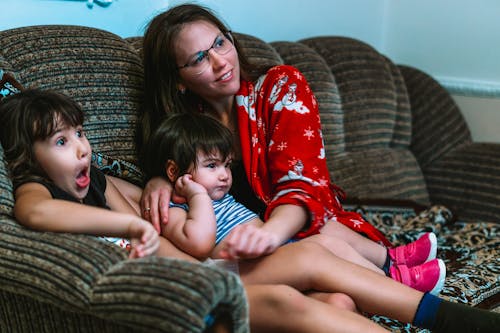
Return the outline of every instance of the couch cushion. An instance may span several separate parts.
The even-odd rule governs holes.
[[[93,150],[134,163],[136,153],[134,140],[137,111],[141,101],[143,88],[142,81],[143,76],[142,63],[136,51],[123,39],[109,32],[88,27],[48,25],[18,28],[0,32],[0,58],[10,63],[20,81],[26,87],[34,87],[58,90],[69,95],[82,105],[86,115],[85,128]]]
[[[412,109],[412,136],[411,149],[416,156],[424,172],[426,168],[448,152],[459,146],[468,144],[472,142],[471,134],[467,124],[461,112],[449,93],[440,84],[427,74],[413,67],[399,65],[399,68],[404,78],[407,88]]]
[[[267,43],[260,39],[250,35],[246,34],[233,32],[233,34],[236,38],[239,44],[243,50],[246,56],[251,63],[255,63],[264,66],[275,66],[283,63],[283,61],[278,53]]]
[[[411,140],[411,113],[406,88],[398,67],[387,58],[365,43],[354,39],[343,37],[317,37],[299,41],[314,50],[323,57],[335,79],[340,96],[340,103],[345,145],[338,145],[334,153],[331,171],[334,181],[346,191],[349,196],[361,199],[389,199],[412,200],[419,204],[428,205],[429,199],[423,175],[418,163],[409,148]]]

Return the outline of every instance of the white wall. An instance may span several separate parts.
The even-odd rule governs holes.
[[[51,24],[69,24],[90,26],[104,29],[115,33],[123,37],[133,36],[142,34],[144,27],[154,14],[168,7],[168,1],[162,0],[116,0],[110,5],[106,7],[101,7],[95,4],[91,10],[86,5],[86,0],[0,0],[0,30],[30,25]]]
[[[448,88],[462,111],[469,125],[474,140],[481,141],[500,142],[500,44],[498,40],[500,33],[500,0],[490,0],[469,1],[465,0],[427,0],[411,1],[389,0],[382,42],[379,49],[397,63],[409,64],[427,72]]]
[[[463,1],[451,0],[428,0],[410,1],[390,0],[388,10],[386,29],[381,50],[387,54],[398,63],[412,64],[419,68],[431,73],[439,80],[462,94],[472,93],[494,95],[500,95],[500,44],[497,39],[500,34],[500,1],[496,0]]]
[[[373,45],[380,45],[382,38],[382,29],[384,8],[383,1],[361,0],[308,0],[199,0],[194,2],[210,7],[235,31],[251,34],[266,41],[285,40],[295,40],[320,34],[335,34],[355,37]],[[124,37],[141,35],[146,24],[155,14],[169,6],[185,2],[181,0],[114,0],[112,4],[104,8],[96,5],[91,9],[87,8],[85,0],[0,0],[1,13],[10,13],[1,16],[0,30],[21,26],[40,24],[70,24],[85,25],[103,28]]]
[[[357,38],[371,45],[395,61],[419,68],[430,74],[448,88],[461,108],[471,128],[474,140],[500,142],[500,44],[497,39],[500,34],[500,0],[422,0],[416,1],[400,0],[205,0],[196,2],[212,8],[235,31],[251,34],[266,41],[293,40],[320,35],[339,35]],[[0,30],[33,24],[72,24],[92,26],[108,30],[124,37],[142,35],[145,26],[155,14],[174,4],[182,3],[184,0],[114,0],[112,4],[104,8],[97,5],[88,10],[85,0],[0,0]]]

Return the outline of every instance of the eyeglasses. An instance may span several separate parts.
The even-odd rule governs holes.
[[[229,31],[218,35],[215,39],[211,47],[205,50],[199,51],[191,57],[185,65],[177,67],[179,68],[177,69],[192,68],[194,72],[194,74],[199,75],[203,73],[210,65],[209,56],[209,52],[212,48],[218,55],[225,55],[234,48],[233,39]]]

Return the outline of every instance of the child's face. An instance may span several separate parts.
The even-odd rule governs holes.
[[[44,140],[35,141],[33,149],[36,158],[39,164],[53,182],[60,188],[70,194],[77,199],[82,200],[87,195],[90,183],[90,174],[91,148],[81,126],[75,127],[68,127],[59,123],[57,130],[54,135]]]
[[[193,166],[189,171],[192,176],[194,181],[204,186],[212,200],[218,200],[228,193],[232,184],[232,174],[230,168],[232,158],[230,156],[223,161],[220,154],[206,154],[199,151],[197,154],[197,166],[195,170]]]

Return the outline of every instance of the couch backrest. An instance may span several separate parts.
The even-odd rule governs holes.
[[[396,65],[368,45],[354,39],[337,37],[318,37],[295,42],[282,42],[268,43],[249,35],[235,33],[251,61],[274,65],[285,63],[298,67],[308,80],[319,102],[329,168],[334,182],[345,190],[349,197],[364,199],[392,199],[411,200],[421,204],[428,204],[429,200],[421,170],[409,147],[411,140],[411,113],[404,81]],[[92,28],[72,26],[40,26],[0,31],[0,66],[14,73],[24,86],[58,89],[75,98],[84,108],[89,139],[95,151],[133,163],[136,157],[134,139],[138,108],[142,99],[143,80],[140,36],[124,39],[108,32]]]
[[[33,87],[59,90],[69,95],[82,105],[86,117],[84,126],[94,151],[103,154],[97,157],[99,163],[108,156],[117,158],[127,164],[136,162],[135,133],[138,112],[143,90],[143,71],[141,59],[129,42],[109,32],[89,27],[53,25],[49,26],[34,26],[0,31],[0,68],[11,74],[26,88]],[[12,185],[6,174],[5,165],[0,165],[2,169],[0,176],[1,213],[12,214]]]
[[[383,199],[412,201],[424,205],[430,204],[424,178],[418,163],[410,149],[411,137],[411,112],[407,93],[403,78],[395,64],[370,46],[358,40],[350,38],[329,36],[305,39],[295,43],[271,43],[279,52],[285,63],[293,65],[304,71],[315,73],[307,77],[312,89],[318,97],[328,155],[328,163],[331,175],[335,183],[343,188],[351,198],[376,200]]]
[[[410,102],[412,106],[412,137],[411,148],[417,159],[424,173],[427,167],[447,153],[455,149],[459,146],[471,144],[472,140],[470,131],[464,117],[448,91],[429,75],[418,69],[408,66],[399,65],[399,68],[404,78],[408,91]]]
[[[12,72],[24,87],[35,87],[59,90],[71,96],[83,106],[86,115],[85,126],[90,142],[94,149],[102,153],[120,157],[128,161],[135,161],[135,147],[134,140],[137,111],[143,91],[143,74],[142,63],[138,55],[128,42],[109,32],[92,28],[76,26],[36,26],[0,31],[0,64]]]

